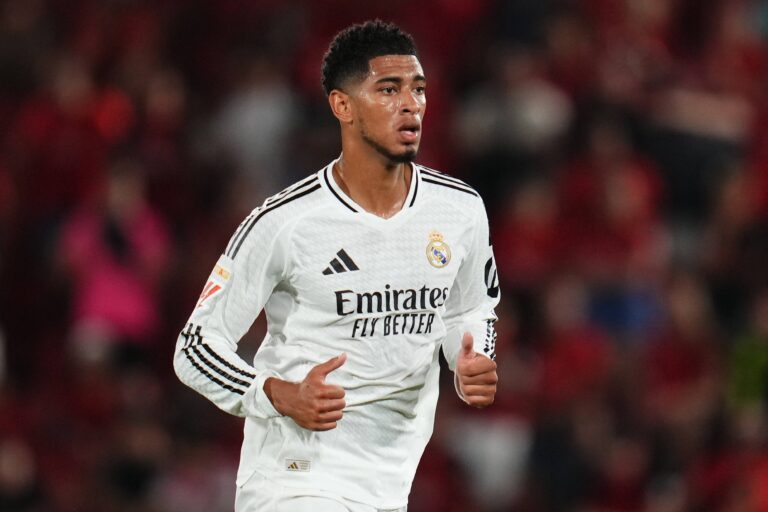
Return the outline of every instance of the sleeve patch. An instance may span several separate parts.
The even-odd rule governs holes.
[[[212,303],[212,299],[223,291],[226,287],[232,275],[231,270],[227,269],[222,257],[216,264],[210,275],[206,284],[198,299],[195,309],[199,310],[203,309]]]

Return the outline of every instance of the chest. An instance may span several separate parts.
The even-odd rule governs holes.
[[[400,312],[437,311],[442,307],[461,267],[471,248],[471,227],[463,216],[425,212],[384,228],[362,221],[353,215],[339,218],[315,218],[304,223],[294,232],[292,262],[289,280],[299,299],[304,305],[342,318]]]

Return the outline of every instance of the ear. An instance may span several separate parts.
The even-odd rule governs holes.
[[[328,98],[332,113],[342,123],[350,123],[352,120],[352,105],[350,96],[346,93],[337,89],[333,89]]]

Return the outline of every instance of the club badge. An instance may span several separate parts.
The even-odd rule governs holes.
[[[426,253],[427,259],[431,265],[437,268],[445,267],[450,262],[451,256],[451,251],[449,246],[444,242],[444,238],[442,234],[436,231],[432,231],[429,236],[430,240],[426,248]]]

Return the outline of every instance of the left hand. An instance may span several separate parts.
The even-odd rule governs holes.
[[[495,362],[486,356],[475,352],[473,348],[473,336],[469,333],[465,333],[462,339],[461,351],[458,357],[455,372],[459,389],[465,400],[469,405],[478,408],[483,408],[492,404],[496,393],[498,377],[496,371],[497,366]]]

